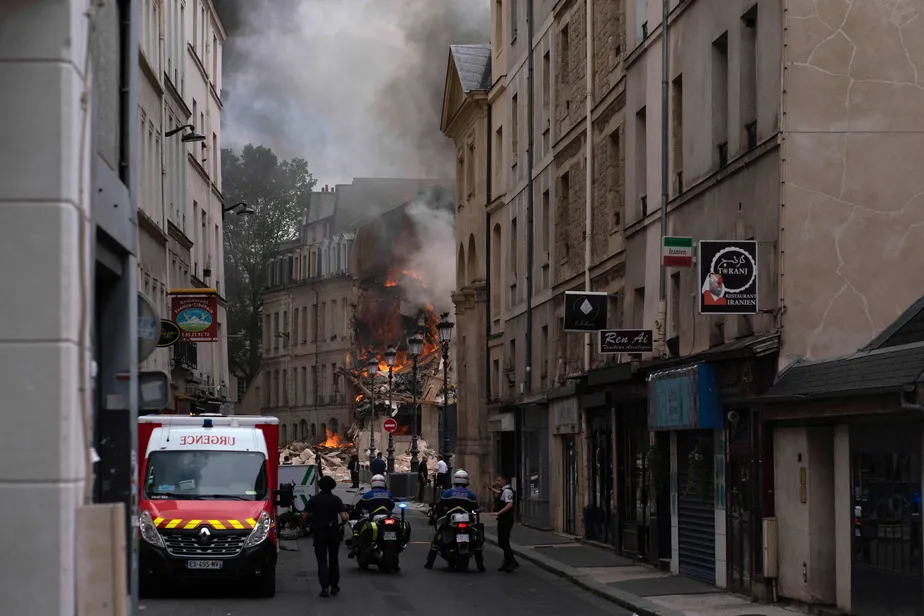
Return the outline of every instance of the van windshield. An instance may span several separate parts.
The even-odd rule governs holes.
[[[259,453],[249,452],[203,451],[156,451],[149,455],[146,472],[144,490],[146,498],[166,500],[200,499],[263,501],[269,496],[265,456]]]

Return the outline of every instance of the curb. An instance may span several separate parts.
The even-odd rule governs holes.
[[[532,548],[527,548],[511,543],[511,548],[515,555],[540,567],[545,570],[568,580],[577,586],[593,594],[598,597],[611,602],[640,616],[688,616],[681,612],[662,607],[641,597],[610,587],[583,573],[578,569],[559,563],[536,552]],[[485,541],[494,546],[499,546],[497,536],[485,531]]]

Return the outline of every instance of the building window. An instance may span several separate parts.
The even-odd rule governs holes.
[[[713,42],[712,49],[712,107],[713,139],[719,167],[723,167],[727,163],[728,155],[727,143],[728,139],[728,77],[729,67],[728,44],[728,35],[726,31]]]
[[[672,147],[671,157],[673,162],[674,177],[676,178],[675,194],[681,194],[683,190],[683,82],[682,75],[678,75],[672,82],[670,107],[671,119]]]

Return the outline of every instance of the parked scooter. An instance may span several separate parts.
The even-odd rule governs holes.
[[[468,570],[470,561],[476,549],[482,547],[484,539],[484,530],[480,520],[479,509],[471,513],[457,511],[449,513],[438,520],[434,519],[435,515],[435,508],[431,506],[428,512],[429,524],[435,527],[441,536],[438,554],[449,564],[450,568],[463,572]]]
[[[377,513],[357,517],[353,525],[353,540],[356,560],[360,568],[366,569],[371,565],[376,565],[381,572],[400,571],[399,555],[406,547],[410,538],[410,526],[405,519],[406,502],[397,502],[401,517],[397,517],[392,513]]]

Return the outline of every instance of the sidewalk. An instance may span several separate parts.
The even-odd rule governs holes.
[[[537,530],[517,524],[513,529],[511,547],[518,558],[528,561],[569,580],[580,587],[641,616],[794,616],[797,612],[777,606],[754,603],[744,597],[727,592],[704,582],[683,576],[665,573],[622,557],[609,550],[586,544],[575,538],[551,532]],[[496,519],[484,518],[486,541],[497,546]]]

